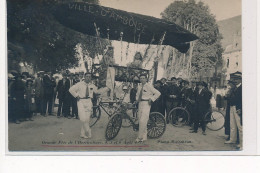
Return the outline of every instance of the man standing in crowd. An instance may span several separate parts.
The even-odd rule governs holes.
[[[24,111],[25,105],[25,101],[24,97],[26,89],[25,86],[24,82],[22,80],[22,76],[19,74],[17,74],[16,79],[10,89],[10,92],[12,100],[14,100],[14,108],[13,106],[14,112],[14,116],[13,118],[16,124],[20,124],[20,121],[25,118],[25,109]]]
[[[180,99],[180,88],[178,87],[176,82],[177,82],[175,77],[173,77],[172,76],[171,81],[170,85],[167,88],[167,94],[166,107],[167,115],[166,120],[168,125],[169,123],[169,113],[173,108],[177,107]]]
[[[57,97],[59,99],[59,103],[57,116],[58,118],[61,117],[61,112],[62,110],[62,115],[65,117],[69,116],[68,115],[68,111],[67,107],[68,103],[65,101],[67,101],[67,97],[70,86],[69,81],[67,78],[67,74],[65,73],[66,72],[62,73],[63,78],[58,82],[57,91],[58,94]]]
[[[226,102],[227,102],[226,109],[225,122],[224,126],[225,130],[225,135],[228,135],[227,141],[231,140],[230,139],[230,99],[232,92],[233,94],[233,90],[234,90],[236,85],[234,81],[230,80],[228,82],[228,90],[224,98],[225,98]]]
[[[9,73],[8,74],[8,120],[10,121],[14,121],[16,122],[14,118],[14,111],[15,113],[14,106],[14,101],[12,97],[11,90],[15,81],[15,76],[13,74]]]
[[[185,80],[183,80],[181,84],[182,88],[181,87],[180,100],[179,105],[182,106],[180,105],[185,106],[186,105],[186,101],[189,88],[189,82]]]
[[[68,117],[69,119],[74,116],[73,113],[74,115],[76,111],[75,108],[75,103],[76,101],[74,97],[68,92],[67,100],[68,106]],[[69,88],[70,88],[76,83],[74,78],[74,74],[72,73],[69,74],[69,80],[68,78],[69,82]],[[71,111],[72,108],[72,113]]]
[[[77,83],[81,81],[79,77],[79,73],[75,73],[74,77],[74,81]]]
[[[84,72],[79,72],[79,80],[82,81],[84,80]]]
[[[147,83],[147,78],[146,74],[141,74],[140,77],[140,81],[141,83],[138,88],[137,92],[136,99],[138,103],[138,112],[139,126],[139,130],[138,137],[136,140],[136,142],[142,142],[147,140],[147,125],[149,117],[151,104],[161,95],[159,91],[157,90],[151,85]]]
[[[165,112],[164,111],[163,106],[163,102],[162,95],[160,95],[158,99],[156,99],[152,104],[150,113],[151,112],[158,112],[162,114],[163,116]],[[154,88],[160,92],[160,93],[164,92],[162,90],[161,84],[162,85],[161,81],[159,80],[157,80],[154,85]]]
[[[189,124],[191,127],[190,131],[191,130],[193,130],[192,124],[193,125],[194,123],[194,119],[196,115],[196,108],[195,110],[196,106],[195,101],[196,101],[196,97],[198,90],[196,86],[196,82],[191,82],[191,88],[188,89],[187,94],[187,109],[190,114],[190,117]]]
[[[81,133],[80,137],[87,139],[87,138],[91,138],[91,130],[89,125],[90,117],[93,111],[93,106],[92,102],[93,94],[95,93],[99,94],[100,93],[95,85],[91,83],[91,73],[86,73],[85,76],[85,80],[76,84],[69,89],[69,91],[72,95],[72,96],[76,98],[78,102],[78,108],[79,118],[82,123],[81,129]],[[110,88],[106,88],[108,92],[109,89]]]
[[[37,73],[37,79],[36,77],[34,86],[35,92],[35,99],[36,109],[36,113],[41,113],[39,114],[43,115],[43,98],[44,94],[43,83],[43,72],[41,71]]]
[[[43,87],[44,91],[43,104],[43,115],[46,116],[47,110],[47,104],[48,106],[48,114],[51,115],[52,115],[52,109],[53,101],[54,89],[56,85],[56,83],[53,77],[52,78],[52,74],[51,72],[47,72],[45,76],[43,78]]]
[[[78,119],[78,112],[77,103],[77,99],[75,98],[71,95],[72,99],[72,116],[74,119]],[[78,73],[75,73],[73,81],[73,85],[74,85],[79,82],[80,82],[79,75]]]
[[[243,139],[242,120],[242,74],[241,72],[232,73],[230,78],[234,81],[236,86],[231,94],[230,99],[230,140],[225,142],[226,144],[235,143],[237,142],[237,131],[238,129],[239,137],[239,143],[237,146],[238,149],[242,149],[243,143]]]
[[[198,128],[200,123],[203,133],[201,134],[206,135],[205,129],[206,131],[206,125],[204,119],[205,116],[208,111],[209,111],[210,107],[210,100],[212,96],[212,93],[208,90],[207,85],[205,82],[200,82],[198,85],[198,91],[196,99],[196,115],[194,121],[194,130],[190,132],[193,133],[197,133]]]
[[[166,78],[162,78],[161,80],[162,86],[161,84],[161,89],[162,93],[161,91],[162,103],[162,111],[164,116],[165,116],[166,110],[166,106],[167,92],[167,88],[168,86],[166,82],[167,82],[167,79]]]

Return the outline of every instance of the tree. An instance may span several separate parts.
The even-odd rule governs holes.
[[[202,2],[195,3],[195,0],[190,0],[186,1],[176,1],[170,4],[161,14],[162,18],[171,22],[173,22],[183,27],[193,33],[197,35],[199,39],[190,43],[190,48],[187,53],[182,55],[178,54],[176,55],[182,56],[183,60],[186,64],[187,73],[189,77],[202,71],[211,70],[220,60],[221,62],[221,57],[223,50],[220,43],[221,35],[219,32],[217,23],[214,16],[210,12],[209,7]]]
[[[78,43],[82,43],[86,49],[88,49],[92,58],[94,59],[95,53],[102,52],[105,47],[94,46],[97,44],[97,39],[93,37],[88,36],[65,27],[56,21],[53,15],[47,10],[49,9],[45,7],[49,5],[54,5],[58,3],[69,2],[69,0],[64,1],[62,0],[7,0],[7,28],[8,42],[23,50],[23,54],[12,53],[15,55],[21,55],[15,59],[18,59],[22,62],[26,62],[34,67],[35,70],[49,70],[53,71],[65,69],[72,67],[77,66],[78,61],[75,57],[75,47]],[[81,1],[93,3],[99,3],[99,0],[81,0]],[[108,44],[105,42],[101,40],[101,44]],[[73,0],[79,2],[79,0]]]

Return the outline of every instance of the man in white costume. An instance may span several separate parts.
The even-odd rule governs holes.
[[[69,91],[72,95],[74,97],[77,99],[78,113],[80,121],[82,122],[81,131],[80,137],[83,138],[88,139],[86,138],[91,138],[91,130],[89,125],[90,117],[93,111],[93,106],[92,101],[93,95],[94,93],[101,94],[101,92],[104,92],[104,90],[97,90],[97,87],[92,83],[91,82],[91,73],[85,73],[85,78],[83,81],[79,82],[71,87],[69,90]],[[106,91],[108,91],[110,89],[106,87]]]
[[[145,74],[141,74],[140,76],[140,80],[141,84],[138,87],[137,93],[136,95],[136,99],[138,103],[138,112],[139,128],[139,132],[138,137],[136,140],[136,142],[142,142],[147,140],[147,125],[149,118],[151,103],[157,99],[161,94],[158,90],[155,89],[152,85],[147,83],[147,77]]]

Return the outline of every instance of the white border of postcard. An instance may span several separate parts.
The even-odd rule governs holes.
[[[243,45],[243,106],[243,110],[246,114],[244,120],[244,147],[243,151],[178,151],[170,152],[172,151],[163,152],[159,151],[135,152],[123,152],[119,151],[109,152],[105,151],[99,152],[35,152],[8,152],[8,140],[7,136],[8,128],[7,113],[4,108],[7,108],[7,104],[0,104],[2,115],[3,115],[5,110],[5,115],[7,116],[1,116],[0,120],[1,126],[0,124],[1,150],[4,148],[5,155],[25,155],[29,156],[44,155],[94,155],[98,156],[103,155],[144,155],[148,156],[159,155],[223,155],[255,155],[259,154],[259,145],[257,152],[257,139],[259,144],[259,134],[257,134],[257,130],[256,95],[256,78],[256,69],[256,40],[257,36],[256,31],[256,0],[251,0],[249,1],[243,0],[242,7],[243,8],[242,19],[243,24],[242,31],[243,39],[242,37]],[[1,81],[6,81],[7,61],[5,47],[5,43],[1,42],[1,47],[2,57],[3,57],[5,51],[5,57],[6,58],[1,58],[1,64],[3,68],[1,68]],[[1,103],[7,103],[6,97],[3,87],[7,92],[6,86],[6,82],[1,82]],[[5,15],[1,15],[1,26],[6,26]],[[6,38],[6,30],[3,28],[1,28],[1,38]],[[1,7],[4,8],[3,1],[1,3]],[[260,124],[258,119],[258,130]],[[1,14],[6,11],[4,9]]]

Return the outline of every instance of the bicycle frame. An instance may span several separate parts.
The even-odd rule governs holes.
[[[135,115],[136,113],[137,107],[132,107],[134,108],[126,108],[125,110],[121,110],[122,118],[123,119],[128,119],[130,122],[132,127],[133,125],[134,129],[137,129],[139,127],[138,124],[137,125],[134,121],[134,118],[133,118],[126,113],[127,110],[131,110],[135,111]]]
[[[119,110],[122,104],[122,100],[116,101],[102,101],[102,98],[98,97],[98,102],[97,100],[98,104],[95,106],[93,106],[93,109],[98,108],[100,108],[101,107],[104,112],[110,117],[116,112]],[[108,112],[105,107],[106,107],[106,103],[107,104],[111,107],[115,107],[117,109],[111,113]],[[117,106],[114,106],[114,104],[117,104]],[[111,104],[113,105],[110,105]]]

